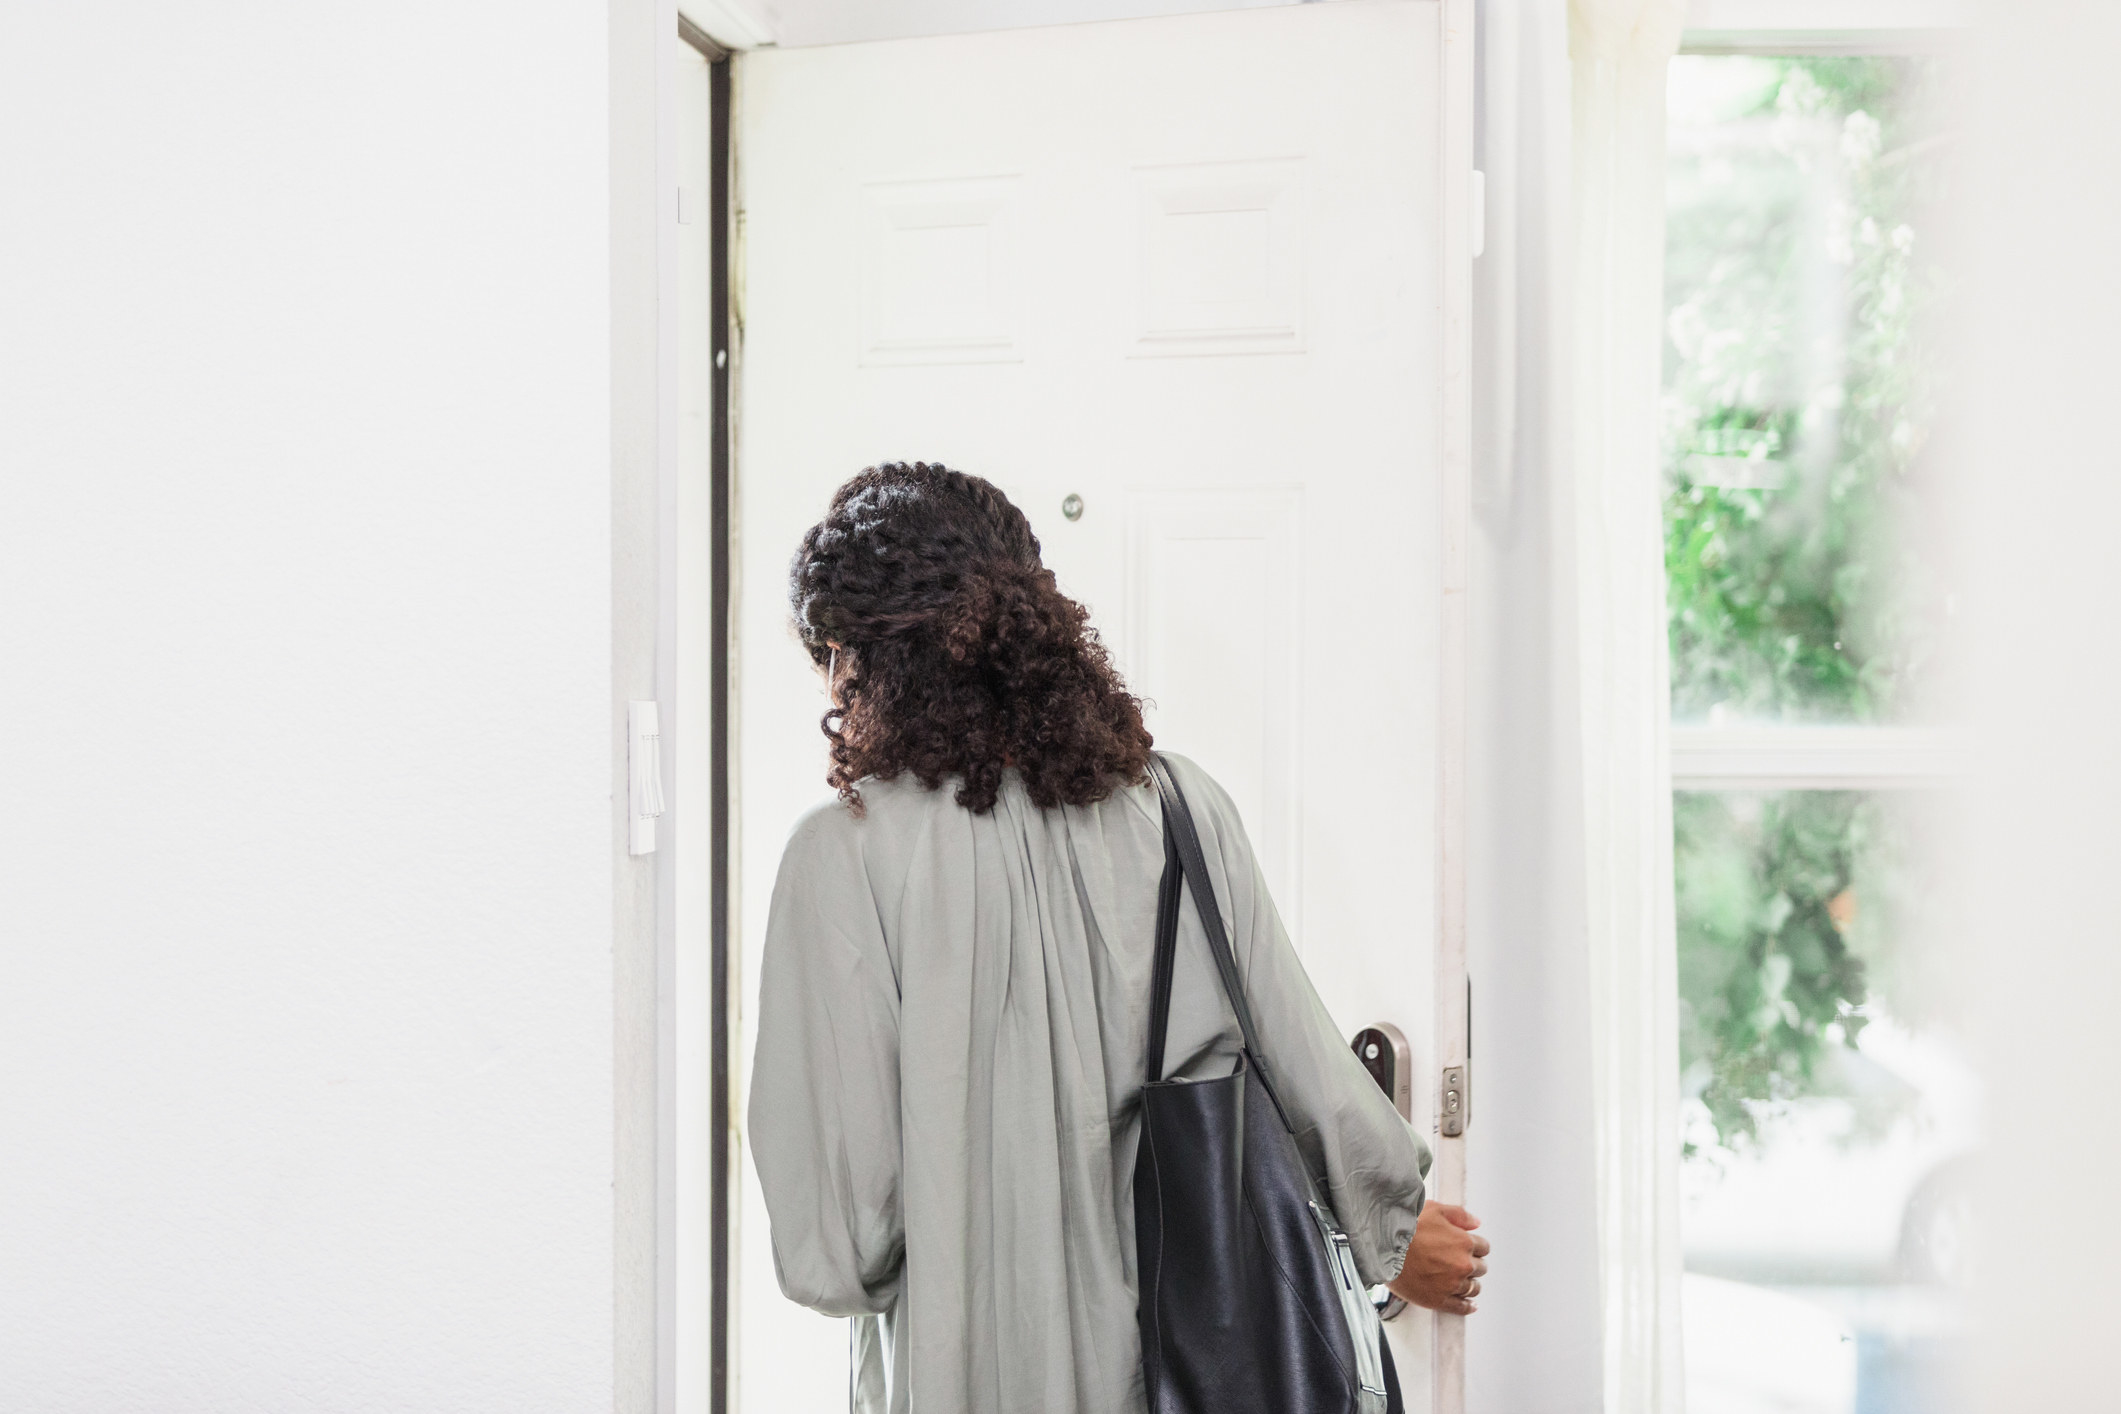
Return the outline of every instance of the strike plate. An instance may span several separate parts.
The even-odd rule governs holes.
[[[1463,1134],[1469,1117],[1470,1104],[1466,1065],[1444,1067],[1439,1108],[1439,1132],[1445,1137],[1458,1137]]]

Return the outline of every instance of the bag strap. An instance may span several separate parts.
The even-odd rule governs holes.
[[[1175,832],[1165,811],[1165,861],[1159,887],[1152,980],[1147,1077],[1151,1082],[1162,1080],[1175,956],[1179,909],[1184,885],[1183,867],[1178,858]]]
[[[1285,1129],[1295,1132],[1257,1041],[1254,1024],[1192,814],[1168,764],[1159,753],[1151,753],[1148,769],[1161,797],[1165,824],[1166,864],[1160,891],[1155,960],[1152,975],[1149,1081],[1161,1081],[1175,955],[1179,889],[1174,875],[1180,873],[1192,894],[1227,997],[1238,1023],[1247,1062],[1256,1072]]]
[[[1245,1050],[1255,1063],[1260,1056],[1255,1029],[1192,814],[1166,760],[1152,752],[1148,768],[1161,796],[1166,830],[1166,875],[1174,854],[1193,897],[1226,994],[1237,1019]],[[1163,1010],[1167,1019],[1171,968],[1159,968],[1164,980]],[[1171,918],[1173,961],[1175,968],[1176,899]],[[1176,894],[1167,882],[1164,891]],[[1152,997],[1152,1013],[1157,1008]]]

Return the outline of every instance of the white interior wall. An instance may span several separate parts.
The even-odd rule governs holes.
[[[2094,1411],[2115,1407],[2114,1331],[2121,1316],[2121,1209],[2113,1198],[2121,1161],[2121,1117],[2109,1095],[2121,1062],[2121,935],[2112,876],[2121,850],[2121,736],[2113,729],[2121,666],[2111,647],[2121,574],[2114,527],[2121,522],[2121,455],[2103,417],[2121,373],[2113,332],[2121,318],[2121,283],[2112,276],[2113,233],[2121,219],[2121,93],[2112,80],[2121,8],[2072,0],[1988,0],[1966,82],[1965,169],[1971,280],[1950,437],[1964,540],[1976,568],[1964,598],[1972,643],[1973,718],[1980,736],[1956,869],[1977,896],[1966,934],[1964,1005],[1993,1094],[1994,1127],[1973,1296],[1980,1314],[1979,1374],[1968,1409]]]
[[[614,643],[614,410],[614,306],[611,79],[633,62],[610,45],[630,0],[381,0],[355,11],[223,0],[197,5],[8,5],[0,21],[0,452],[0,949],[0,1407],[12,1410],[580,1410],[636,1404],[640,1301],[617,1280],[615,1205],[639,1213],[640,1166],[613,1140],[637,1063],[614,1043],[638,998],[614,993],[639,890],[613,852],[614,655],[654,650]]]

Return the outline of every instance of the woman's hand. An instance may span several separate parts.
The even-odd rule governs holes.
[[[1486,1272],[1490,1242],[1473,1232],[1480,1222],[1462,1207],[1432,1201],[1423,1207],[1400,1274],[1390,1284],[1390,1291],[1412,1304],[1452,1314],[1466,1315],[1476,1310],[1473,1300],[1481,1290],[1480,1279]]]

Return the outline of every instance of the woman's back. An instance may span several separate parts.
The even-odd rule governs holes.
[[[871,1318],[858,1328],[856,1406],[883,1414],[1132,1414],[1143,1406],[1131,1198],[1162,847],[1161,811],[1147,782],[1151,735],[1081,606],[1060,591],[1023,513],[992,483],[939,465],[890,463],[852,477],[804,537],[789,571],[793,625],[832,697],[822,726],[838,801],[807,814],[788,841],[768,920],[748,1127],[784,1292],[823,1313]],[[1173,759],[1196,820],[1269,1073],[1370,1282],[1398,1272],[1422,1204],[1427,1152],[1356,1062],[1298,966],[1229,798],[1196,768]],[[1240,1048],[1192,901],[1182,905],[1165,1077],[1228,1075]]]
[[[1125,786],[1090,804],[1039,808],[1012,770],[984,813],[909,778],[861,782],[862,814],[836,802],[809,813],[791,836],[771,905],[749,1123],[784,1292],[827,1314],[885,1316],[888,1338],[868,1327],[861,1403],[871,1407],[897,1411],[1134,1411],[1142,1408],[1132,1200],[1157,891],[1164,858],[1160,809],[1148,785]],[[1190,762],[1171,758],[1196,816],[1268,1063],[1313,1169],[1325,1182],[1368,1281],[1396,1273],[1421,1205],[1427,1150],[1363,1073],[1296,963],[1229,797]],[[1239,1041],[1190,901],[1182,909],[1166,1076],[1225,1075],[1235,1063]]]

